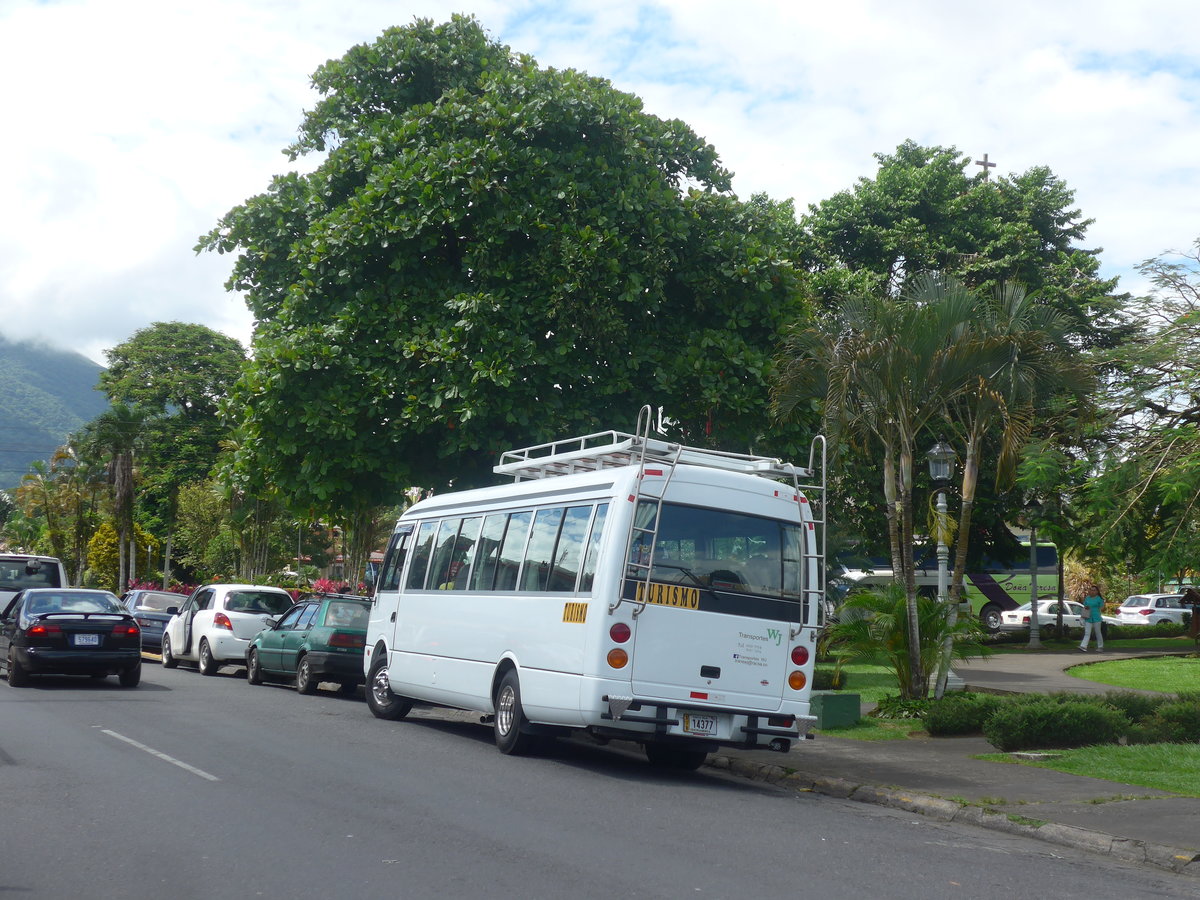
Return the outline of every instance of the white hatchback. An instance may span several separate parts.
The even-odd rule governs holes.
[[[214,584],[197,588],[170,619],[164,629],[161,650],[163,667],[173,668],[183,661],[195,661],[203,675],[214,675],[221,665],[245,666],[245,655],[250,642],[262,629],[270,626],[294,604],[291,595],[283,589],[269,586],[244,584]]]
[[[1185,613],[1189,612],[1189,607],[1180,602],[1183,595],[1179,593],[1149,593],[1129,596],[1117,610],[1118,621],[1123,624],[1153,625],[1167,623],[1181,624]]]

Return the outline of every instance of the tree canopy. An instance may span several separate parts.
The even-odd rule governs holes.
[[[312,79],[324,98],[305,117],[290,154],[326,153],[311,174],[288,173],[232,211],[201,241],[200,248],[239,253],[228,287],[243,291],[258,321],[251,369],[235,389],[231,406],[241,414],[239,473],[247,486],[274,483],[297,507],[351,508],[397,496],[410,485],[468,484],[482,478],[503,448],[616,427],[631,429],[641,404],[661,406],[677,437],[731,449],[765,444],[769,370],[775,340],[801,311],[789,249],[799,237],[792,206],[759,197],[745,203],[729,194],[729,176],[712,148],[683,123],[652,117],[637,98],[576,71],[545,69],[490,39],[474,19],[458,16],[441,26],[421,19],[325,64]],[[798,426],[768,438],[785,451]]]

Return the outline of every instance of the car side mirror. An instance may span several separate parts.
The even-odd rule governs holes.
[[[271,618],[267,618],[266,623],[267,627],[272,629],[276,628],[278,624],[278,620]]]
[[[166,610],[167,615],[177,615],[179,612],[179,607],[175,606],[169,606]]]

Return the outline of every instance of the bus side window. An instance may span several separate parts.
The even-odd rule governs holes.
[[[496,575],[501,547],[509,517],[506,513],[488,515],[484,521],[470,583],[470,590],[492,590]]]
[[[586,557],[583,566],[578,589],[581,592],[591,591],[593,586],[603,529],[608,507],[607,503],[598,505],[592,524],[591,533],[588,540]]]
[[[450,589],[458,563],[456,557],[458,533],[463,519],[448,519],[442,521],[434,544],[435,548],[428,581],[428,589]]]
[[[554,561],[554,552],[564,512],[563,507],[538,509],[534,521],[533,530],[525,557],[521,577],[522,591],[545,591],[548,587],[550,571]]]
[[[454,555],[450,565],[450,579],[453,590],[467,590],[473,564],[477,556],[477,549],[480,544],[480,531],[483,519],[477,516],[463,520],[459,533]]]
[[[394,534],[385,555],[381,576],[377,586],[377,591],[394,591],[399,589],[400,577],[406,555],[408,540],[411,534],[411,529]]]
[[[426,575],[433,546],[434,537],[438,523],[434,522],[426,522],[421,524],[416,541],[412,562],[410,566],[407,582],[407,589],[421,589],[424,585]]]
[[[517,585],[517,578],[533,514],[527,511],[511,514],[501,550],[494,590],[514,590]]]
[[[588,524],[592,513],[592,506],[580,506],[567,508],[560,532],[557,546],[552,557],[553,565],[549,574],[548,591],[575,592],[579,566],[583,553]]]

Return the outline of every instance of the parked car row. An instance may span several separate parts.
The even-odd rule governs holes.
[[[1031,622],[1031,604],[1027,603],[1015,609],[1002,612],[1000,629],[1006,631],[1029,629]],[[1064,627],[1073,628],[1081,628],[1089,612],[1083,604],[1073,601],[1063,601],[1062,606],[1062,619]],[[1041,600],[1038,607],[1038,619],[1040,627],[1055,625],[1058,619],[1059,602],[1054,600]],[[1102,622],[1104,626],[1120,624],[1115,617],[1103,615]]]

